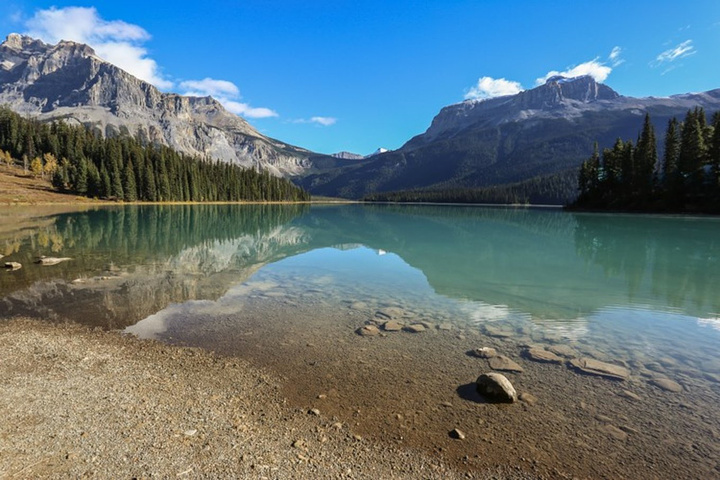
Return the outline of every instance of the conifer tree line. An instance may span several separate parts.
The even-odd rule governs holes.
[[[579,196],[572,206],[582,208],[620,210],[720,213],[720,112],[715,112],[709,125],[703,108],[695,108],[687,112],[684,120],[680,122],[674,117],[669,120],[662,148],[662,157],[658,153],[658,145],[650,116],[646,114],[642,130],[635,144],[630,140],[618,139],[612,148],[604,148],[601,155],[596,142],[593,155],[582,164],[578,176]]]
[[[203,160],[183,154],[165,146],[145,145],[128,136],[104,138],[81,126],[73,126],[61,121],[48,124],[22,117],[6,107],[0,107],[0,161],[9,164],[20,164],[34,175],[50,179],[57,190],[83,196],[126,201],[187,201],[202,202],[225,201],[307,201],[310,197],[308,193],[287,180],[276,177],[264,171],[260,172],[216,161]]]

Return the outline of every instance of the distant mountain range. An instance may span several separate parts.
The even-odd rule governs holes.
[[[574,78],[554,77],[541,86],[512,95],[483,100],[470,100],[443,108],[425,133],[415,137],[397,150],[378,155],[367,161],[319,173],[310,173],[300,183],[313,192],[325,195],[357,198],[371,193],[417,189],[442,190],[516,184],[536,177],[573,171],[591,154],[593,142],[597,141],[603,146],[611,146],[616,138],[633,139],[639,134],[645,112],[650,114],[660,137],[664,133],[668,119],[675,115],[681,119],[689,109],[700,106],[710,113],[720,110],[720,89],[702,93],[677,95],[665,98],[636,98],[623,96],[588,76]]]
[[[711,113],[720,109],[720,90],[661,98],[628,98],[587,76],[574,78],[552,77],[545,84],[518,94],[483,100],[470,100],[443,108],[424,133],[413,138],[396,151],[379,149],[368,157],[346,152],[326,156],[264,136],[243,119],[231,113],[212,97],[193,97],[163,92],[96,56],[90,46],[64,40],[54,46],[26,36],[11,34],[0,46],[0,102],[19,113],[47,121],[60,119],[90,128],[105,136],[131,135],[149,143],[167,145],[183,153],[261,169],[290,178],[314,194],[355,198],[386,191],[466,189],[521,184],[544,176],[556,182],[555,173],[568,179],[591,152],[593,141],[609,147],[617,138],[636,138],[645,112],[650,113],[660,137],[670,116],[683,117],[688,109],[701,106]]]
[[[379,148],[372,153],[368,155],[362,155],[350,152],[344,151],[339,152],[331,155],[333,157],[338,159],[353,160],[360,160],[370,158],[379,154],[388,152],[390,150],[383,148]]]

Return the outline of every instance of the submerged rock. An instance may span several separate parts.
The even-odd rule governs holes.
[[[357,329],[356,333],[362,336],[377,336],[380,332],[380,331],[376,326],[372,325],[364,325],[364,326]]]
[[[558,356],[551,352],[541,348],[530,348],[525,351],[526,356],[532,360],[539,362],[550,363],[562,363],[562,359]]]
[[[427,329],[424,325],[420,324],[412,324],[407,326],[403,329],[411,333],[419,333],[423,332]]]
[[[578,356],[578,353],[572,348],[566,345],[553,345],[548,348],[548,350],[560,356],[570,358],[574,358]]]
[[[55,265],[72,259],[68,257],[49,257],[41,256],[34,262],[41,265],[48,266]]]
[[[477,389],[478,393],[491,400],[509,403],[514,403],[517,399],[517,393],[510,381],[504,375],[497,373],[489,373],[480,375],[476,381]]]
[[[388,321],[383,324],[383,328],[385,331],[394,332],[402,330],[403,326],[403,324],[395,320],[392,320]]]
[[[473,355],[480,358],[491,358],[497,356],[497,352],[495,348],[489,347],[480,347],[482,348],[477,348],[472,351]]]
[[[517,363],[511,359],[505,356],[501,355],[496,356],[489,359],[490,369],[501,371],[516,372],[523,372],[523,368]]]
[[[629,377],[630,373],[628,369],[624,367],[599,361],[591,358],[570,359],[569,365],[575,369],[588,374],[614,379],[625,380]]]
[[[683,387],[678,383],[672,380],[664,378],[651,379],[650,383],[662,389],[670,392],[679,393],[683,391]]]
[[[375,316],[379,318],[384,319],[390,320],[395,319],[412,316],[412,315],[402,309],[398,307],[386,307],[376,311]]]
[[[508,338],[512,337],[516,334],[512,331],[504,330],[493,326],[485,326],[485,330],[488,335],[493,337],[502,338]]]

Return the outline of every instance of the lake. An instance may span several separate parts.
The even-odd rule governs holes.
[[[7,208],[0,217],[0,255],[24,265],[20,270],[0,272],[0,316],[28,315],[56,322],[72,321],[245,358],[281,377],[288,402],[298,408],[314,408],[350,424],[358,434],[434,452],[467,467],[532,460],[527,470],[551,471],[553,466],[588,477],[669,478],[711,478],[720,472],[720,218],[567,213],[556,209],[498,208],[467,206],[313,205],[115,206],[62,214]],[[503,372],[525,399],[511,406],[487,403],[472,386],[479,374],[491,371],[488,361],[471,354],[478,347],[491,347],[521,365],[522,373]],[[592,359],[624,368],[629,374],[622,380],[593,375],[569,364],[572,358]],[[548,349],[560,358],[552,363],[533,361],[526,352],[529,347]],[[32,262],[39,255],[72,258],[55,266],[41,266]],[[357,333],[366,324],[378,325],[379,335],[363,336]],[[454,427],[466,433],[464,441],[448,439]],[[382,326],[390,319],[399,325],[399,332]]]

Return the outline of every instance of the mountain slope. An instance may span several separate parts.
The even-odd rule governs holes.
[[[256,166],[277,175],[298,175],[310,167],[312,152],[265,137],[243,119],[226,111],[220,103],[211,97],[192,97],[163,93],[153,86],[136,78],[115,66],[99,58],[89,46],[63,40],[56,45],[48,45],[38,40],[12,33],[0,46],[0,104],[5,104],[19,113],[45,120],[63,119],[72,123],[82,124],[106,136],[128,134],[150,143],[166,145],[186,154],[210,158],[247,167]]]
[[[698,94],[679,95],[667,98],[635,98],[622,96],[608,87],[585,76],[569,79],[555,76],[539,87],[513,95],[479,101],[471,100],[443,108],[426,132],[413,138],[398,150],[379,155],[360,164],[308,176],[301,183],[314,193],[335,196],[358,197],[375,192],[421,189],[475,188],[519,182],[533,177],[565,171],[578,166],[590,154],[594,141],[610,146],[616,138],[635,138],[640,130],[644,113],[649,112],[659,133],[664,132],[668,118],[684,116],[688,109],[701,106],[710,112],[720,110],[720,89]]]

